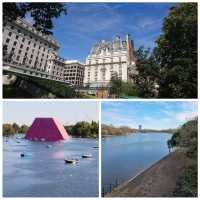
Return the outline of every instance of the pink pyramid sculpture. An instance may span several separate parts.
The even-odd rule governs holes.
[[[53,141],[64,140],[69,138],[69,136],[62,124],[56,119],[54,118],[35,118],[35,119],[33,123],[27,132],[25,138],[31,140],[33,140],[38,141],[36,140],[45,141]]]

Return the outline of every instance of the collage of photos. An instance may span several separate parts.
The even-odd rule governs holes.
[[[97,199],[151,197],[189,197],[198,198],[198,33],[198,1],[173,2],[137,2],[133,1],[125,2],[61,2],[57,1],[31,2],[10,2],[2,1],[2,8],[2,94],[1,98],[2,112],[2,198],[44,198],[93,198]]]

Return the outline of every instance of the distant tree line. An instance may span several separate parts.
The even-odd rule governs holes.
[[[81,122],[77,122],[75,125],[71,125],[67,126],[64,127],[68,133],[69,134],[72,136],[77,137],[81,137],[86,138],[84,137],[91,138],[98,138],[99,132],[99,127],[97,122],[94,121],[90,122],[82,121]],[[7,136],[12,136],[18,133],[20,134],[24,134],[28,131],[29,127],[30,126],[25,125],[21,125],[21,126],[16,123],[10,124],[6,123],[8,124],[3,124],[3,136],[9,137]]]
[[[116,127],[112,125],[110,125],[102,124],[101,126],[101,130],[102,136],[117,135],[124,135],[137,132],[137,129],[135,129],[125,126]]]
[[[169,13],[163,20],[162,33],[156,41],[156,47],[153,49],[146,49],[142,46],[135,50],[136,66],[139,73],[132,76],[132,84],[124,85],[122,81],[114,76],[111,81],[111,93],[113,93],[120,97],[124,95],[135,96],[146,98],[151,98],[155,97],[162,98],[197,98],[197,57],[198,53],[197,46],[197,30],[198,26],[197,19],[197,3],[179,3],[177,6],[170,8]],[[128,94],[123,87],[125,85],[128,89]]]
[[[29,128],[29,126],[25,125],[26,124],[19,126],[21,125],[19,125],[16,123],[11,124],[7,123],[8,124],[3,124],[3,136],[11,136],[17,134],[15,133],[23,134],[27,132]]]
[[[99,126],[97,122],[93,121],[90,123],[91,122],[82,121],[80,122],[79,122],[74,125],[65,126],[66,131],[71,135],[75,137],[79,137],[94,138],[98,138],[99,132]]]
[[[198,119],[196,118],[193,120],[191,120],[187,122],[179,129],[174,133],[172,137],[168,142],[169,149],[170,148],[175,148],[175,147],[182,151],[188,161],[189,165],[186,168],[183,175],[180,180],[178,184],[177,190],[175,191],[175,195],[180,196],[197,196],[197,177],[198,179],[197,173],[198,165],[197,161],[198,153]]]

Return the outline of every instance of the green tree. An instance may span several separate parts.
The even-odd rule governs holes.
[[[27,14],[28,13],[33,18],[34,22],[33,26],[38,30],[45,34],[52,34],[51,29],[53,28],[53,24],[52,20],[53,18],[57,18],[63,14],[66,15],[67,11],[65,7],[65,4],[61,3],[15,3],[11,2],[13,3],[3,3],[3,18],[4,22],[8,21],[12,21],[17,19],[17,17],[24,18]]]
[[[182,151],[186,158],[186,160],[189,160],[189,166],[186,165],[185,171],[183,172],[183,176],[179,179],[177,191],[175,191],[175,195],[178,196],[197,196],[197,161],[198,145],[197,147],[198,141],[198,121],[197,117],[196,119],[186,122],[178,131],[173,134],[172,138],[168,141],[168,145],[169,143],[171,147],[176,147],[183,150],[184,148],[184,151]]]
[[[19,130],[19,133],[26,133],[28,131],[29,127],[28,126],[24,124],[24,125],[21,126]]]
[[[163,28],[162,27],[163,32],[157,40],[157,44],[158,60],[161,66],[159,84],[160,87],[159,92],[159,97],[166,98],[164,97],[171,98],[197,98],[197,3],[179,3],[176,7],[172,7],[169,12],[169,15],[164,19]]]
[[[113,95],[114,95],[118,98],[120,95],[122,91],[122,80],[118,77],[117,73],[116,75],[112,76],[110,82],[110,94]]]
[[[129,97],[133,96],[131,97],[135,96],[138,96],[138,94],[136,90],[136,88],[132,81],[128,80],[130,81],[124,82],[122,81],[121,93],[122,97],[123,95],[126,96],[131,96]]]
[[[198,121],[199,120],[195,119],[187,122],[179,129],[175,132],[170,140],[170,145],[173,147],[179,147],[186,148],[187,150],[187,156],[191,157],[192,158],[196,158],[197,156],[197,141],[198,133],[197,129],[198,125]]]
[[[71,135],[76,137],[97,138],[98,136],[99,130],[98,123],[94,121],[91,122],[91,123],[84,121],[80,121],[82,122],[77,122],[75,125],[65,126],[65,128],[68,132]]]
[[[138,73],[133,76],[133,78],[137,92],[140,97],[148,98],[152,97],[156,97],[158,92],[158,83],[160,66],[159,65],[156,58],[157,54],[156,55],[157,52],[155,48],[152,53],[150,50],[151,49],[144,49],[144,47],[142,46],[135,51],[135,55],[137,59],[136,63],[137,67]]]
[[[6,136],[14,135],[15,133],[15,131],[12,125],[10,124],[3,124],[3,135]]]
[[[16,134],[18,132],[20,127],[19,126],[17,123],[13,123],[12,126]]]

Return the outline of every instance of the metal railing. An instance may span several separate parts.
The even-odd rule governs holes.
[[[102,197],[103,197],[108,193],[112,192],[113,189],[119,186],[122,182],[119,178],[116,178],[114,182],[109,184],[106,184],[102,185]]]

